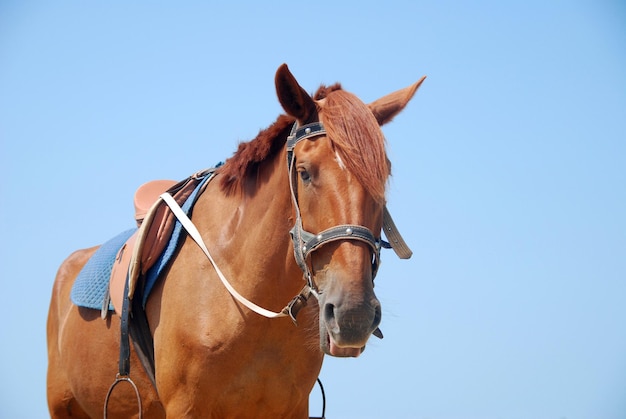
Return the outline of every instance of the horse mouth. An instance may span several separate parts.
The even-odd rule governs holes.
[[[365,346],[359,347],[341,347],[336,344],[332,338],[329,333],[326,333],[326,340],[323,349],[326,354],[336,357],[351,357],[355,358],[360,356],[363,352],[365,350]]]

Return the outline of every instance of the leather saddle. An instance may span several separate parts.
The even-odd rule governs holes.
[[[206,176],[211,174],[216,170],[212,168],[197,173],[182,181],[178,182],[170,180],[154,180],[141,185],[136,191],[134,195],[135,219],[139,228],[124,244],[119,250],[114,263],[109,284],[109,295],[114,308],[117,314],[121,315],[125,284],[128,276],[129,282],[129,296],[132,298],[138,279],[145,274],[156,262],[168,244],[173,232],[176,218],[167,205],[160,199],[160,195],[167,192],[182,206],[199,185],[205,180]],[[105,314],[104,307],[108,307],[108,300],[103,306],[103,317]]]

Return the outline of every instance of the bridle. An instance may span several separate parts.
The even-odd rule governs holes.
[[[289,176],[290,189],[296,217],[295,224],[290,232],[293,243],[295,260],[302,271],[312,294],[317,296],[317,288],[313,280],[313,276],[306,259],[313,251],[330,242],[341,240],[354,240],[363,242],[370,246],[373,252],[372,263],[372,281],[376,275],[380,262],[380,252],[382,244],[380,237],[376,237],[371,230],[364,226],[348,224],[335,226],[316,234],[309,232],[304,229],[298,201],[297,188],[297,174],[295,170],[295,158],[294,151],[296,146],[300,141],[307,140],[326,134],[326,130],[321,122],[315,122],[299,127],[297,121],[293,126],[290,134],[287,139],[287,161]]]
[[[299,127],[297,121],[293,126],[286,145],[289,180],[291,195],[296,215],[295,226],[289,231],[293,242],[294,254],[296,262],[303,272],[306,284],[299,293],[279,312],[273,312],[257,305],[238,293],[223,274],[209,252],[199,232],[191,220],[168,192],[159,197],[169,206],[175,216],[211,262],[220,280],[235,299],[248,308],[260,315],[270,318],[289,317],[297,324],[296,317],[299,311],[306,305],[308,299],[312,294],[318,299],[318,291],[313,280],[313,275],[306,261],[311,253],[325,244],[339,240],[356,240],[367,244],[373,250],[372,265],[372,281],[376,275],[380,262],[380,248],[392,248],[401,259],[407,259],[411,257],[412,253],[398,231],[386,207],[383,208],[383,230],[388,242],[376,237],[372,231],[363,226],[349,224],[332,227],[316,234],[304,230],[297,197],[297,174],[294,170],[295,162],[294,150],[298,142],[326,134],[323,124],[319,121]],[[216,176],[215,171],[210,178]]]

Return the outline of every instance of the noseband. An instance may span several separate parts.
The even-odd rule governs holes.
[[[313,251],[330,242],[342,240],[355,240],[365,243],[371,247],[373,255],[372,262],[372,281],[376,275],[380,261],[380,251],[382,244],[380,237],[376,237],[369,229],[363,226],[348,224],[335,226],[316,234],[304,230],[297,194],[297,175],[294,169],[295,163],[294,149],[299,142],[326,134],[325,128],[321,122],[315,122],[299,127],[296,121],[287,140],[287,160],[291,194],[296,216],[295,225],[290,231],[294,248],[294,254],[296,262],[303,272],[309,288],[313,294],[317,296],[317,289],[314,283],[311,271],[307,262],[307,258]]]

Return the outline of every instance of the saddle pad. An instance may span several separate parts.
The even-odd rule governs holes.
[[[121,233],[103,244],[91,257],[79,273],[73,286],[71,292],[71,300],[75,305],[88,308],[100,310],[102,307],[104,299],[107,293],[111,271],[117,254],[120,248],[137,229],[131,229]],[[113,310],[113,306],[109,303],[109,310]]]

